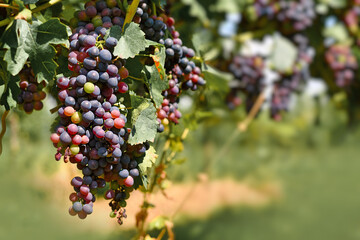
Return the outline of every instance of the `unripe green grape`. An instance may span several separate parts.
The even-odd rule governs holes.
[[[116,213],[113,211],[112,212],[111,211],[109,215],[111,218],[115,218],[116,217]]]
[[[106,2],[109,9],[110,7],[110,9],[115,7],[116,5],[117,7],[117,3],[116,0],[106,0]]]
[[[79,22],[77,18],[73,17],[75,18],[71,18],[70,21],[70,25],[72,28],[76,28],[78,26],[78,22]]]
[[[101,16],[98,16],[98,15],[94,17],[91,21],[95,28],[101,26],[102,26],[103,23],[102,20]]]
[[[126,201],[122,200],[120,202],[120,206],[122,207],[126,207],[127,205]]]
[[[78,154],[80,151],[80,150],[79,146],[75,145],[71,145],[70,150],[71,154],[74,155]]]
[[[85,83],[84,87],[84,91],[89,94],[90,94],[94,91],[95,87],[93,83],[89,82]]]
[[[76,124],[80,123],[82,120],[82,114],[78,112],[75,112],[71,117],[71,121]]]

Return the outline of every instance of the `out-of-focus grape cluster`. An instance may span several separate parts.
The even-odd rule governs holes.
[[[46,93],[42,90],[47,86],[45,81],[38,83],[37,79],[34,74],[33,70],[26,64],[19,74],[20,80],[19,84],[21,91],[20,95],[18,97],[18,104],[22,106],[22,107],[26,113],[31,113],[35,110],[40,111],[43,107],[42,101],[46,98]]]
[[[357,70],[358,66],[356,59],[352,52],[350,47],[345,45],[331,45],[327,50],[325,55],[326,61],[334,72],[335,82],[337,86],[342,88],[350,86],[353,82],[355,77],[355,71]]]

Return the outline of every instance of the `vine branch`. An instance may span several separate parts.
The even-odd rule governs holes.
[[[264,90],[258,97],[254,105],[245,119],[239,123],[238,124],[236,129],[235,130],[220,149],[215,157],[211,159],[209,165],[215,162],[223,156],[225,155],[228,150],[228,148],[232,145],[233,141],[237,138],[240,133],[245,132],[252,121],[258,113],[265,99],[264,92]]]
[[[12,18],[7,18],[5,19],[0,21],[0,27],[2,27],[8,25],[12,20]]]
[[[61,0],[50,0],[49,2],[35,8],[31,10],[33,12],[31,13],[36,13],[44,10],[56,4],[61,2]]]
[[[19,10],[19,8],[14,6],[8,5],[10,4],[0,3],[0,8],[8,8],[16,10]]]

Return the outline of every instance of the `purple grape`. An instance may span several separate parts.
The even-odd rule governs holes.
[[[83,64],[84,62],[84,67],[89,70],[95,69],[97,64],[96,62],[97,61],[91,58],[85,58]]]
[[[112,59],[112,55],[110,51],[106,49],[102,49],[104,50],[101,50],[99,55],[100,61],[101,61],[105,63],[110,63]]]
[[[87,50],[87,54],[88,53],[90,57],[94,58],[98,56],[100,51],[99,50],[96,46],[90,48]]]
[[[99,74],[96,70],[92,70],[90,71],[89,71],[87,75],[87,79],[89,82],[93,82],[94,83],[98,81],[99,79]]]
[[[117,44],[117,42],[118,42],[116,38],[112,37],[110,37],[106,39],[105,43],[106,47],[110,48],[114,48]]]
[[[109,66],[108,64],[107,73],[111,76],[115,76],[117,75],[119,70],[118,69],[115,65],[111,64]]]

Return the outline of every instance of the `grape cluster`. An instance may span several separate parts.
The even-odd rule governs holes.
[[[313,60],[314,54],[314,50],[311,46],[310,48],[308,39],[303,35],[298,33],[293,36],[291,40],[297,48],[297,56],[291,70],[286,72],[278,72],[279,76],[279,80],[273,83],[273,90],[270,102],[270,115],[275,120],[281,120],[281,111],[288,111],[290,100],[292,93],[299,91],[303,82],[309,78],[309,66]],[[244,92],[246,95],[246,109],[249,113],[260,93],[264,90],[265,84],[265,65],[266,57],[254,56],[248,56],[236,55],[229,66],[230,72],[234,75],[235,79],[230,86],[231,89],[226,99],[227,104],[230,109],[233,109],[242,103],[239,97],[239,92]]]
[[[34,110],[38,111],[42,109],[43,105],[42,100],[44,100],[47,94],[42,89],[47,86],[45,81],[38,83],[33,71],[31,67],[25,65],[23,69],[19,72],[20,81],[19,85],[21,90],[21,92],[18,98],[18,104],[21,105],[26,113],[30,113]]]
[[[351,50],[349,46],[343,45],[331,45],[327,50],[325,54],[325,58],[327,63],[328,63],[334,74],[335,82],[337,86],[342,88],[350,86],[353,82],[355,77],[355,72],[358,66],[356,59]]]
[[[244,56],[238,55],[233,58],[233,60],[229,66],[229,71],[234,75],[235,79],[231,84],[231,90],[227,97],[227,103],[229,108],[233,109],[241,103],[241,101],[238,96],[238,92],[244,92],[246,95],[246,108],[249,113],[256,99],[261,92],[264,86],[264,72],[265,65],[263,57],[259,56]]]
[[[272,20],[277,20],[279,24],[283,27],[289,25],[290,29],[285,30],[292,32],[293,30],[298,31],[302,31],[311,26],[316,16],[315,9],[315,5],[313,0],[307,0],[291,1],[283,0],[279,1],[271,0],[257,0],[250,6],[250,13],[253,13],[256,17],[256,19],[261,17],[265,17]]]
[[[344,21],[350,33],[356,35],[357,31],[358,31],[358,27],[360,12],[360,6],[353,6],[351,9],[347,10],[344,16]]]
[[[150,40],[157,42],[162,39],[164,38],[167,28],[167,26],[163,21],[161,17],[157,18],[156,16],[151,16],[151,9],[149,6],[148,1],[141,1],[138,8],[137,7],[136,15],[134,21],[140,24],[141,29],[145,33],[145,37]]]
[[[270,19],[274,18],[279,11],[280,6],[279,5],[277,2],[278,1],[270,0],[255,0],[252,6],[253,9],[257,18],[262,17],[266,17]]]
[[[273,119],[278,121],[281,120],[281,111],[288,111],[291,95],[293,93],[300,90],[301,84],[309,78],[309,65],[312,63],[314,55],[314,49],[309,46],[309,42],[307,38],[303,35],[299,33],[292,37],[292,42],[297,46],[298,54],[292,69],[289,73],[281,74],[281,80],[275,83],[272,95],[270,106],[270,114]]]
[[[123,26],[125,15],[118,6],[116,0],[106,1],[90,1],[85,4],[85,10],[76,12],[74,18],[70,21],[73,28],[73,33],[70,37],[70,50],[68,58],[68,68],[74,73],[70,78],[62,77],[57,79],[58,98],[61,103],[58,111],[59,123],[51,137],[52,142],[57,149],[56,160],[63,158],[65,162],[69,161],[77,166],[82,172],[83,176],[75,177],[71,182],[75,192],[70,195],[70,199],[73,203],[69,210],[70,214],[84,218],[91,213],[97,189],[106,187],[106,182],[110,182],[110,189],[105,192],[105,199],[111,200],[109,204],[112,210],[110,217],[117,217],[120,225],[126,217],[125,205],[136,180],[140,175],[138,165],[150,146],[147,142],[142,144],[134,145],[127,144],[131,129],[125,127],[126,121],[126,107],[120,103],[122,95],[128,91],[128,85],[122,80],[128,77],[129,73],[125,66],[125,60],[114,57],[113,50],[118,40],[112,37],[105,38],[106,30],[114,25]],[[169,76],[169,88],[163,92],[164,100],[162,106],[158,109],[159,133],[165,129],[163,123],[171,121],[177,124],[181,114],[177,107],[181,90],[189,89],[196,90],[198,85],[204,85],[205,81],[201,76],[201,71],[192,60],[195,51],[183,46],[178,34],[173,27],[174,20],[164,15],[160,17],[153,16],[149,1],[142,0],[133,19],[145,33],[146,38],[166,45],[166,72]],[[165,39],[165,34],[173,36]]]
[[[206,84],[206,81],[202,77],[200,68],[191,60],[195,55],[194,50],[183,45],[179,32],[174,28],[175,21],[173,18],[163,14],[158,17],[152,14],[152,11],[147,0],[142,0],[137,9],[134,21],[140,24],[141,28],[144,32],[147,39],[158,42],[164,45],[166,49],[166,57],[165,66],[166,72],[169,76],[169,88],[163,92],[164,100],[161,106],[157,111],[158,122],[159,122],[158,132],[164,131],[164,125],[167,125],[170,121],[177,124],[182,115],[178,109],[179,94],[180,96],[182,90],[190,89],[194,91],[198,89],[198,86],[202,86]],[[168,35],[170,37],[164,37]]]
[[[277,15],[277,20],[281,22],[290,22],[292,27],[296,31],[302,31],[311,26],[316,16],[315,9],[315,4],[313,0],[288,1],[284,1],[284,0],[279,2],[280,9]]]
[[[112,210],[111,216],[118,216],[118,221],[122,224],[122,218],[126,217],[124,208],[129,197],[128,193],[132,191],[135,179],[139,176],[138,164],[137,160],[145,155],[146,150],[150,147],[148,143],[132,146],[127,143],[131,129],[125,127],[127,119],[123,111],[124,107],[120,107],[118,101],[122,94],[128,91],[128,85],[123,81],[129,74],[125,66],[125,60],[114,57],[112,53],[118,41],[112,37],[104,39],[105,32],[111,25],[108,19],[112,16],[112,23],[117,24],[118,18],[121,14],[111,1],[106,2],[102,1],[92,2],[86,3],[86,9],[76,14],[78,19],[78,26],[70,37],[70,50],[68,58],[68,67],[73,73],[71,78],[61,77],[57,79],[58,98],[61,104],[58,110],[59,124],[51,136],[51,140],[57,149],[55,157],[57,161],[63,157],[65,162],[71,161],[84,175],[73,178],[71,182],[75,192],[70,195],[70,199],[73,203],[69,210],[70,215],[77,215],[82,219],[92,213],[97,189],[106,187],[106,182],[110,182],[112,189],[105,194],[105,199],[112,199],[110,203]],[[100,11],[103,16],[100,23]]]

